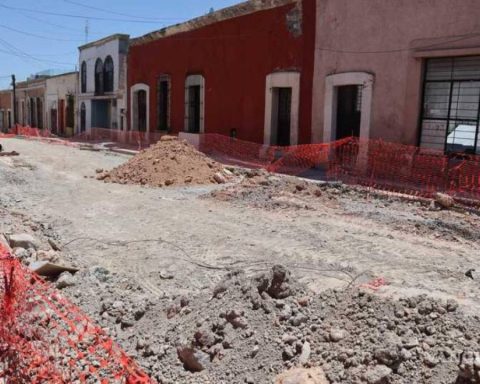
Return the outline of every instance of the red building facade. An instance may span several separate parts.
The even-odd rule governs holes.
[[[267,144],[290,145],[309,142],[311,136],[312,96],[315,32],[315,0],[257,0],[240,4],[179,25],[162,30],[131,40],[128,62],[128,117],[131,130],[165,132],[216,133],[235,136],[241,139]]]

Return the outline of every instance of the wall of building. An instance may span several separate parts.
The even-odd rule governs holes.
[[[166,37],[156,38],[162,35],[162,30],[152,39],[136,39],[131,42],[128,61],[128,88],[147,85],[149,89],[149,130],[157,130],[157,83],[160,75],[169,75],[171,80],[170,109],[170,130],[177,133],[185,129],[185,85],[187,76],[200,74],[205,78],[205,106],[204,116],[205,132],[229,135],[232,129],[237,130],[237,138],[263,143],[264,137],[267,75],[280,71],[300,73],[299,142],[308,142],[310,138],[314,35],[315,15],[315,0],[304,0],[220,21],[196,28],[194,20],[185,27],[178,28],[183,33],[164,33]]]
[[[46,117],[45,101],[46,83],[46,78],[36,79],[17,83],[16,95],[17,109],[17,119],[20,124],[33,126],[38,125],[33,123],[30,117],[29,104],[28,100],[32,98],[40,99],[42,104],[42,114],[43,124],[45,127]]]
[[[0,91],[0,132],[6,130],[11,127],[9,126],[14,124],[13,110],[12,99],[13,95],[12,91],[5,90],[7,91]],[[10,111],[10,123],[8,116]]]
[[[73,72],[49,78],[46,81],[46,126],[51,132],[53,128],[62,126],[60,119],[63,115],[63,124],[65,128],[75,129],[77,125],[76,120],[77,112],[75,106],[74,115],[74,127],[68,127],[66,119],[67,113],[66,109],[67,107],[68,97],[74,97],[74,107],[76,104],[75,100],[78,89],[78,72]],[[57,111],[56,121],[52,122],[52,109]],[[59,111],[62,101],[64,107],[63,114]]]
[[[422,99],[422,71],[424,59],[428,57],[457,56],[480,54],[480,37],[474,32],[479,30],[480,18],[480,2],[474,0],[317,0],[317,23],[312,121],[312,142],[324,141],[325,109],[327,80],[328,75],[350,72],[362,72],[373,75],[372,110],[370,132],[370,137],[417,145],[419,135],[419,121]]]
[[[111,127],[92,127],[92,100],[115,100],[116,106],[112,106],[110,113],[112,122],[116,124],[119,130],[122,125],[122,118],[125,124],[126,117],[121,112],[126,110],[126,69],[128,49],[128,36],[124,35],[118,35],[117,37],[113,36],[88,44],[79,48],[79,70],[81,71],[82,63],[85,62],[87,66],[87,86],[86,93],[81,93],[81,72],[79,74],[79,79],[77,105],[77,118],[78,122],[76,131],[80,131],[80,115],[81,105],[84,104],[86,109],[86,129],[97,128],[113,128]],[[107,56],[111,56],[114,64],[114,91],[105,94],[101,96],[95,95],[95,63],[99,57],[104,63]]]

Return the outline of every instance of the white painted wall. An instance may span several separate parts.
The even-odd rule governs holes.
[[[100,44],[96,44],[80,49],[78,66],[79,70],[79,74],[78,87],[79,91],[77,101],[77,133],[80,129],[80,108],[82,101],[86,105],[86,128],[88,132],[92,127],[92,123],[91,119],[92,111],[91,101],[95,99],[116,99],[117,106],[111,108],[111,121],[117,123],[117,128],[121,130],[121,125],[122,117],[124,123],[123,127],[126,131],[128,124],[126,117],[127,102],[126,83],[126,74],[127,52],[121,52],[121,45],[124,44],[123,40],[116,38]],[[99,57],[104,64],[107,56],[111,56],[114,64],[114,91],[103,96],[95,96],[95,63]],[[87,66],[87,86],[86,93],[81,93],[81,68],[83,61]],[[121,114],[122,108],[125,112],[125,116]]]
[[[52,128],[51,114],[50,109],[57,109],[57,119],[61,113],[58,111],[59,105],[58,101],[62,99],[65,100],[65,108],[67,101],[67,95],[77,95],[78,85],[78,73],[71,73],[60,76],[53,77],[46,80],[46,102],[45,106],[46,110],[46,126],[50,131]],[[77,114],[75,110],[75,127],[71,127],[76,129],[77,123]],[[57,121],[57,128],[61,124]]]

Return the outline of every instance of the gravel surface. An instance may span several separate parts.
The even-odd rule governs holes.
[[[456,379],[462,359],[462,381],[475,382],[475,352],[479,352],[478,327],[480,285],[474,271],[472,280],[464,274],[479,267],[478,217],[471,213],[379,196],[368,191],[306,183],[302,180],[238,172],[245,179],[239,185],[148,188],[132,185],[106,184],[91,178],[98,168],[109,170],[127,161],[129,157],[12,139],[4,140],[6,149],[19,151],[21,157],[0,159],[0,232],[33,234],[40,240],[45,251],[51,251],[50,238],[62,249],[56,255],[62,262],[76,264],[81,270],[74,276],[63,276],[59,285],[65,294],[109,331],[148,372],[165,383],[269,383],[283,371],[297,365],[321,365],[331,383],[453,383]],[[273,264],[282,264],[291,275],[287,297],[275,297],[269,291]],[[29,251],[23,257],[26,263],[39,256]],[[267,281],[267,290],[259,289],[258,282]],[[366,284],[373,280],[383,282],[377,286]],[[256,277],[263,273],[266,279]]]

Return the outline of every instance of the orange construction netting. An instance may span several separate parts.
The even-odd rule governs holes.
[[[249,168],[264,168],[268,171],[323,180],[335,180],[396,192],[430,197],[437,192],[447,193],[457,198],[476,203],[480,202],[480,155],[447,154],[443,152],[379,140],[363,140],[356,138],[348,138],[325,144],[309,144],[285,147],[271,146],[245,141],[217,134],[195,134],[195,144],[199,150],[223,163],[243,166]],[[160,140],[161,134],[157,132],[143,132],[102,129],[96,128],[68,139],[58,138],[44,130],[27,127],[16,126],[10,134],[66,145],[77,146],[83,143],[105,143],[124,148],[143,149]]]
[[[81,310],[66,299],[50,284],[26,268],[0,244],[0,382],[3,378],[6,383],[30,383],[34,384],[47,383],[59,384],[76,383],[96,383],[141,384],[154,383],[100,327],[83,314]]]

